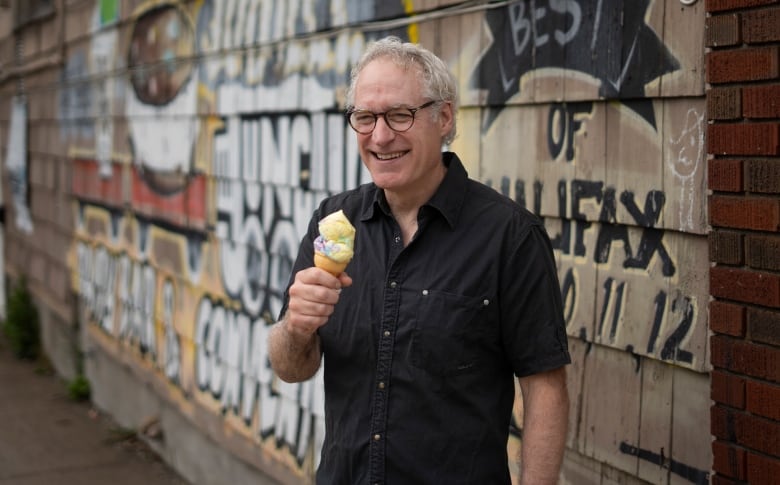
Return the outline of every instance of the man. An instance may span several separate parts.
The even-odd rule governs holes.
[[[555,265],[549,241],[540,220],[491,189],[469,178],[455,153],[441,153],[442,145],[451,141],[456,132],[457,84],[445,64],[428,50],[391,37],[372,44],[354,69],[347,97],[349,123],[355,131],[362,159],[374,182],[324,200],[313,217],[295,263],[280,320],[270,332],[269,343],[270,361],[279,378],[294,383],[313,377],[324,359],[326,434],[316,481],[321,484],[510,484],[506,450],[514,393],[513,373],[519,379],[524,406],[521,484],[532,485],[557,483],[569,415],[564,366],[570,362]],[[319,219],[341,208],[356,228],[355,257],[339,278],[313,266],[313,246]]]

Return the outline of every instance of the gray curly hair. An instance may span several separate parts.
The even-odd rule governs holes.
[[[423,93],[424,97],[437,102],[434,116],[439,116],[441,102],[447,102],[451,104],[453,112],[453,122],[451,130],[443,137],[443,144],[450,144],[456,136],[456,119],[458,108],[458,102],[457,81],[447,65],[438,57],[430,51],[417,44],[405,42],[394,36],[390,36],[371,43],[351,72],[350,82],[346,95],[347,110],[354,107],[355,86],[362,70],[371,62],[380,58],[388,58],[400,66],[405,67],[415,65],[420,69]]]

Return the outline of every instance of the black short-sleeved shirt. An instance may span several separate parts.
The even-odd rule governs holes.
[[[341,208],[356,227],[355,256],[346,270],[355,283],[342,291],[333,316],[319,331],[324,360],[326,434],[317,476],[317,484],[489,484],[510,483],[506,450],[514,393],[513,375],[521,377],[560,367],[570,362],[556,269],[549,240],[540,220],[507,198],[469,177],[456,154],[444,153],[447,174],[434,196],[419,210],[417,234],[406,248],[381,190],[371,183],[324,200],[314,215],[300,249],[292,274],[313,264],[313,240],[318,234],[318,220]]]

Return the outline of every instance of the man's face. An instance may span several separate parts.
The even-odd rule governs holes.
[[[378,117],[374,131],[368,134],[357,134],[357,138],[360,154],[376,185],[388,191],[400,194],[413,193],[417,190],[428,190],[432,176],[441,171],[441,146],[443,138],[452,126],[452,113],[450,105],[445,103],[438,118],[434,117],[436,105],[425,108],[416,112],[413,126],[407,131],[399,133],[390,129],[382,116]],[[379,59],[370,62],[360,73],[355,88],[354,108],[379,113],[398,107],[415,108],[431,100],[423,98],[418,68],[404,69],[388,59]]]

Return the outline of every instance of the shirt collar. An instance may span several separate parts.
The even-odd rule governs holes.
[[[443,152],[442,161],[447,168],[444,179],[432,197],[423,207],[429,207],[439,212],[445,219],[451,228],[455,228],[466,195],[467,187],[468,173],[456,154],[452,152]],[[361,220],[367,221],[377,216],[379,210],[390,217],[391,213],[383,191],[371,184],[371,188],[364,199]]]

